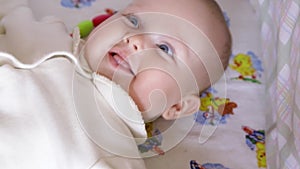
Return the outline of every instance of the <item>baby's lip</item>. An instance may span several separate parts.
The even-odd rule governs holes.
[[[109,57],[113,60],[115,66],[118,67],[120,66],[120,68],[133,74],[133,72],[130,65],[126,60],[126,55],[123,55],[120,51],[112,49],[108,53]]]

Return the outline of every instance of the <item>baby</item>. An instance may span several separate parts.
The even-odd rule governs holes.
[[[218,5],[213,0],[150,0],[133,0],[129,6],[114,15],[96,28],[86,40],[80,54],[81,64],[85,69],[77,68],[78,73],[74,73],[74,67],[65,60],[57,58],[48,60],[32,70],[15,69],[9,65],[0,66],[1,87],[0,94],[0,137],[4,139],[0,143],[1,168],[141,168],[145,168],[143,161],[139,157],[137,146],[132,137],[145,137],[145,129],[144,122],[152,121],[161,116],[168,120],[173,120],[196,112],[200,105],[198,94],[219,79],[227,66],[231,45],[230,34]],[[69,56],[77,64],[76,58]],[[23,67],[19,63],[14,67]],[[0,64],[5,63],[0,59]]]
[[[85,57],[91,70],[110,79],[118,84],[129,93],[137,105],[142,114],[145,121],[151,121],[160,116],[168,120],[173,120],[181,116],[192,114],[198,110],[200,104],[198,94],[212,84],[222,75],[222,71],[227,67],[229,57],[231,50],[231,37],[223,16],[221,11],[215,1],[211,0],[181,0],[177,1],[167,0],[162,1],[134,0],[130,5],[107,20],[93,31],[86,41],[85,46],[82,53]]]

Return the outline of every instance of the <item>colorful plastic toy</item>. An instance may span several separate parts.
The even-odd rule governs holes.
[[[96,27],[111,16],[115,13],[115,11],[111,9],[106,9],[106,14],[102,14],[95,17],[91,20],[87,20],[81,21],[81,22],[77,24],[77,26],[79,29],[80,33],[80,37],[83,38],[87,37],[94,28]]]

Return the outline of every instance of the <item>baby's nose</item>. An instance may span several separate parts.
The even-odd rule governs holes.
[[[148,38],[146,36],[142,35],[134,35],[136,36],[132,36],[125,39],[125,43],[126,43],[130,46],[128,47],[135,51],[139,51],[145,49],[147,45],[148,41]]]

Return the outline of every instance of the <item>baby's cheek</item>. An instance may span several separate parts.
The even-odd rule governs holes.
[[[142,75],[145,73],[140,73],[139,75],[134,78],[130,84],[129,91],[129,93],[136,103],[137,104],[141,111],[145,111],[149,109],[151,106],[151,96],[152,94],[160,92],[162,96],[166,95],[159,85],[158,86],[159,82],[158,79],[155,77],[149,77]]]
[[[139,73],[132,81],[129,88],[129,93],[130,95],[136,103],[139,108],[141,112],[150,112],[154,114],[158,114],[164,112],[174,101],[174,95],[178,89],[175,80],[166,73],[162,72],[159,70],[148,70]]]
[[[129,94],[133,99],[137,105],[140,111],[142,111],[142,112],[146,110],[150,107],[150,102],[148,100],[148,94],[150,89],[148,88],[147,90],[148,84],[147,86],[146,81],[142,81],[142,79],[136,77],[136,78],[133,79],[129,86]]]

